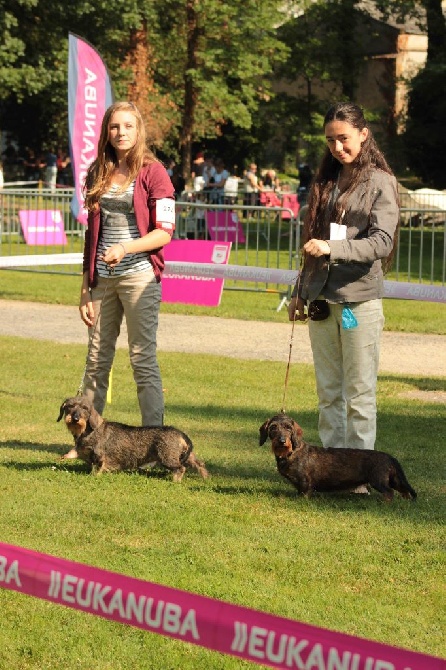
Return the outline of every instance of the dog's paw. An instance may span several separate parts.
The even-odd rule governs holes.
[[[61,455],[61,460],[70,459],[74,459],[78,458],[78,453],[76,449],[74,448],[73,447],[70,451],[62,456]]]
[[[360,485],[350,490],[350,493],[366,495],[370,495],[370,492],[366,485]]]

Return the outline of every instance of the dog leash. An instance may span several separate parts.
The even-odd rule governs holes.
[[[289,375],[291,360],[292,349],[294,336],[294,330],[296,319],[296,311],[295,309],[293,316],[289,348],[288,362],[287,365],[284,385],[284,389],[282,403],[281,413],[286,413],[285,406],[285,400],[287,391]]]
[[[105,287],[103,295],[101,301],[97,317],[89,338],[86,359],[83,374],[76,394],[79,398],[83,394],[84,390],[84,384],[85,378],[91,347],[92,341],[100,318],[102,307],[103,301],[104,301],[108,286],[108,282],[107,280]],[[109,275],[109,279],[114,273],[114,267],[108,269]]]
[[[282,403],[281,413],[286,413],[285,406],[285,402],[288,384],[289,375],[291,360],[292,349],[294,336],[294,331],[296,319],[296,310],[294,310],[292,322],[291,334],[290,338],[289,349],[289,353],[284,385],[284,389]],[[298,284],[298,289],[297,294],[299,291],[302,274],[303,261],[303,257],[301,254],[300,262],[300,266],[298,278],[297,282]]]

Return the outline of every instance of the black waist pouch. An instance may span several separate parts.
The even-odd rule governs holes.
[[[330,313],[329,303],[325,300],[315,300],[310,302],[308,306],[308,315],[311,320],[316,321],[321,321],[327,319]]]

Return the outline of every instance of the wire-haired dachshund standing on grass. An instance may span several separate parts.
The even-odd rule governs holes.
[[[259,444],[263,445],[269,437],[279,473],[293,484],[302,495],[309,496],[315,491],[322,492],[349,491],[360,485],[369,485],[381,493],[386,501],[392,501],[395,489],[403,498],[414,499],[418,496],[408,482],[401,466],[395,458],[384,452],[371,450],[340,448],[324,448],[306,443],[302,438],[303,432],[298,423],[283,412],[266,421],[259,429],[260,435]]]
[[[131,426],[103,419],[95,409],[90,399],[84,395],[67,399],[61,404],[58,422],[64,417],[66,426],[74,437],[75,447],[63,457],[66,458],[80,458],[91,465],[93,473],[98,474],[123,470],[134,470],[160,464],[172,472],[174,481],[180,482],[188,466],[195,468],[204,479],[208,476],[205,464],[194,455],[192,442],[186,434],[172,426]]]

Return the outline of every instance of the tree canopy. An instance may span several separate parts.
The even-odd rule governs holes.
[[[185,163],[189,163],[193,142],[205,137],[215,137],[228,122],[240,128],[249,129],[259,102],[269,91],[268,76],[285,51],[284,45],[277,39],[274,25],[280,18],[277,0],[248,0],[220,3],[210,0],[165,0],[162,4],[151,0],[116,0],[111,13],[109,3],[100,0],[71,3],[49,0],[0,0],[0,7],[3,11],[0,20],[3,35],[0,56],[1,127],[19,136],[24,144],[31,145],[53,142],[67,145],[67,79],[68,33],[73,32],[90,41],[100,52],[110,72],[118,97],[126,98],[130,95],[145,103],[150,135],[153,142],[172,154],[180,155]],[[165,123],[153,123],[153,117],[162,115]]]
[[[360,0],[287,0],[233,0],[230,4],[207,0],[115,0],[112,11],[107,0],[79,0],[71,4],[61,0],[0,0],[0,131],[18,138],[22,147],[29,146],[37,150],[49,144],[68,146],[67,118],[68,34],[74,32],[92,43],[101,54],[109,70],[118,98],[132,98],[141,108],[152,144],[181,163],[187,177],[193,149],[201,145],[210,146],[217,141],[235,156],[239,166],[242,155],[249,159],[281,128],[283,144],[294,145],[303,138],[309,152],[318,150],[318,127],[323,105],[314,91],[314,82],[332,82],[340,88],[342,98],[355,99],[361,53],[361,46],[356,24]],[[444,118],[444,87],[440,82],[446,59],[446,31],[440,0],[423,0],[429,37],[428,65],[412,83],[407,134],[422,137],[426,114],[431,113],[431,118]],[[389,14],[404,16],[416,9],[415,0],[376,0],[376,7]],[[284,92],[274,95],[272,89],[274,80],[293,81],[297,76],[302,77],[306,87],[296,99]],[[438,179],[429,166],[418,169],[424,180]],[[408,160],[416,171],[420,160],[408,147]],[[421,104],[427,94],[431,107]]]

